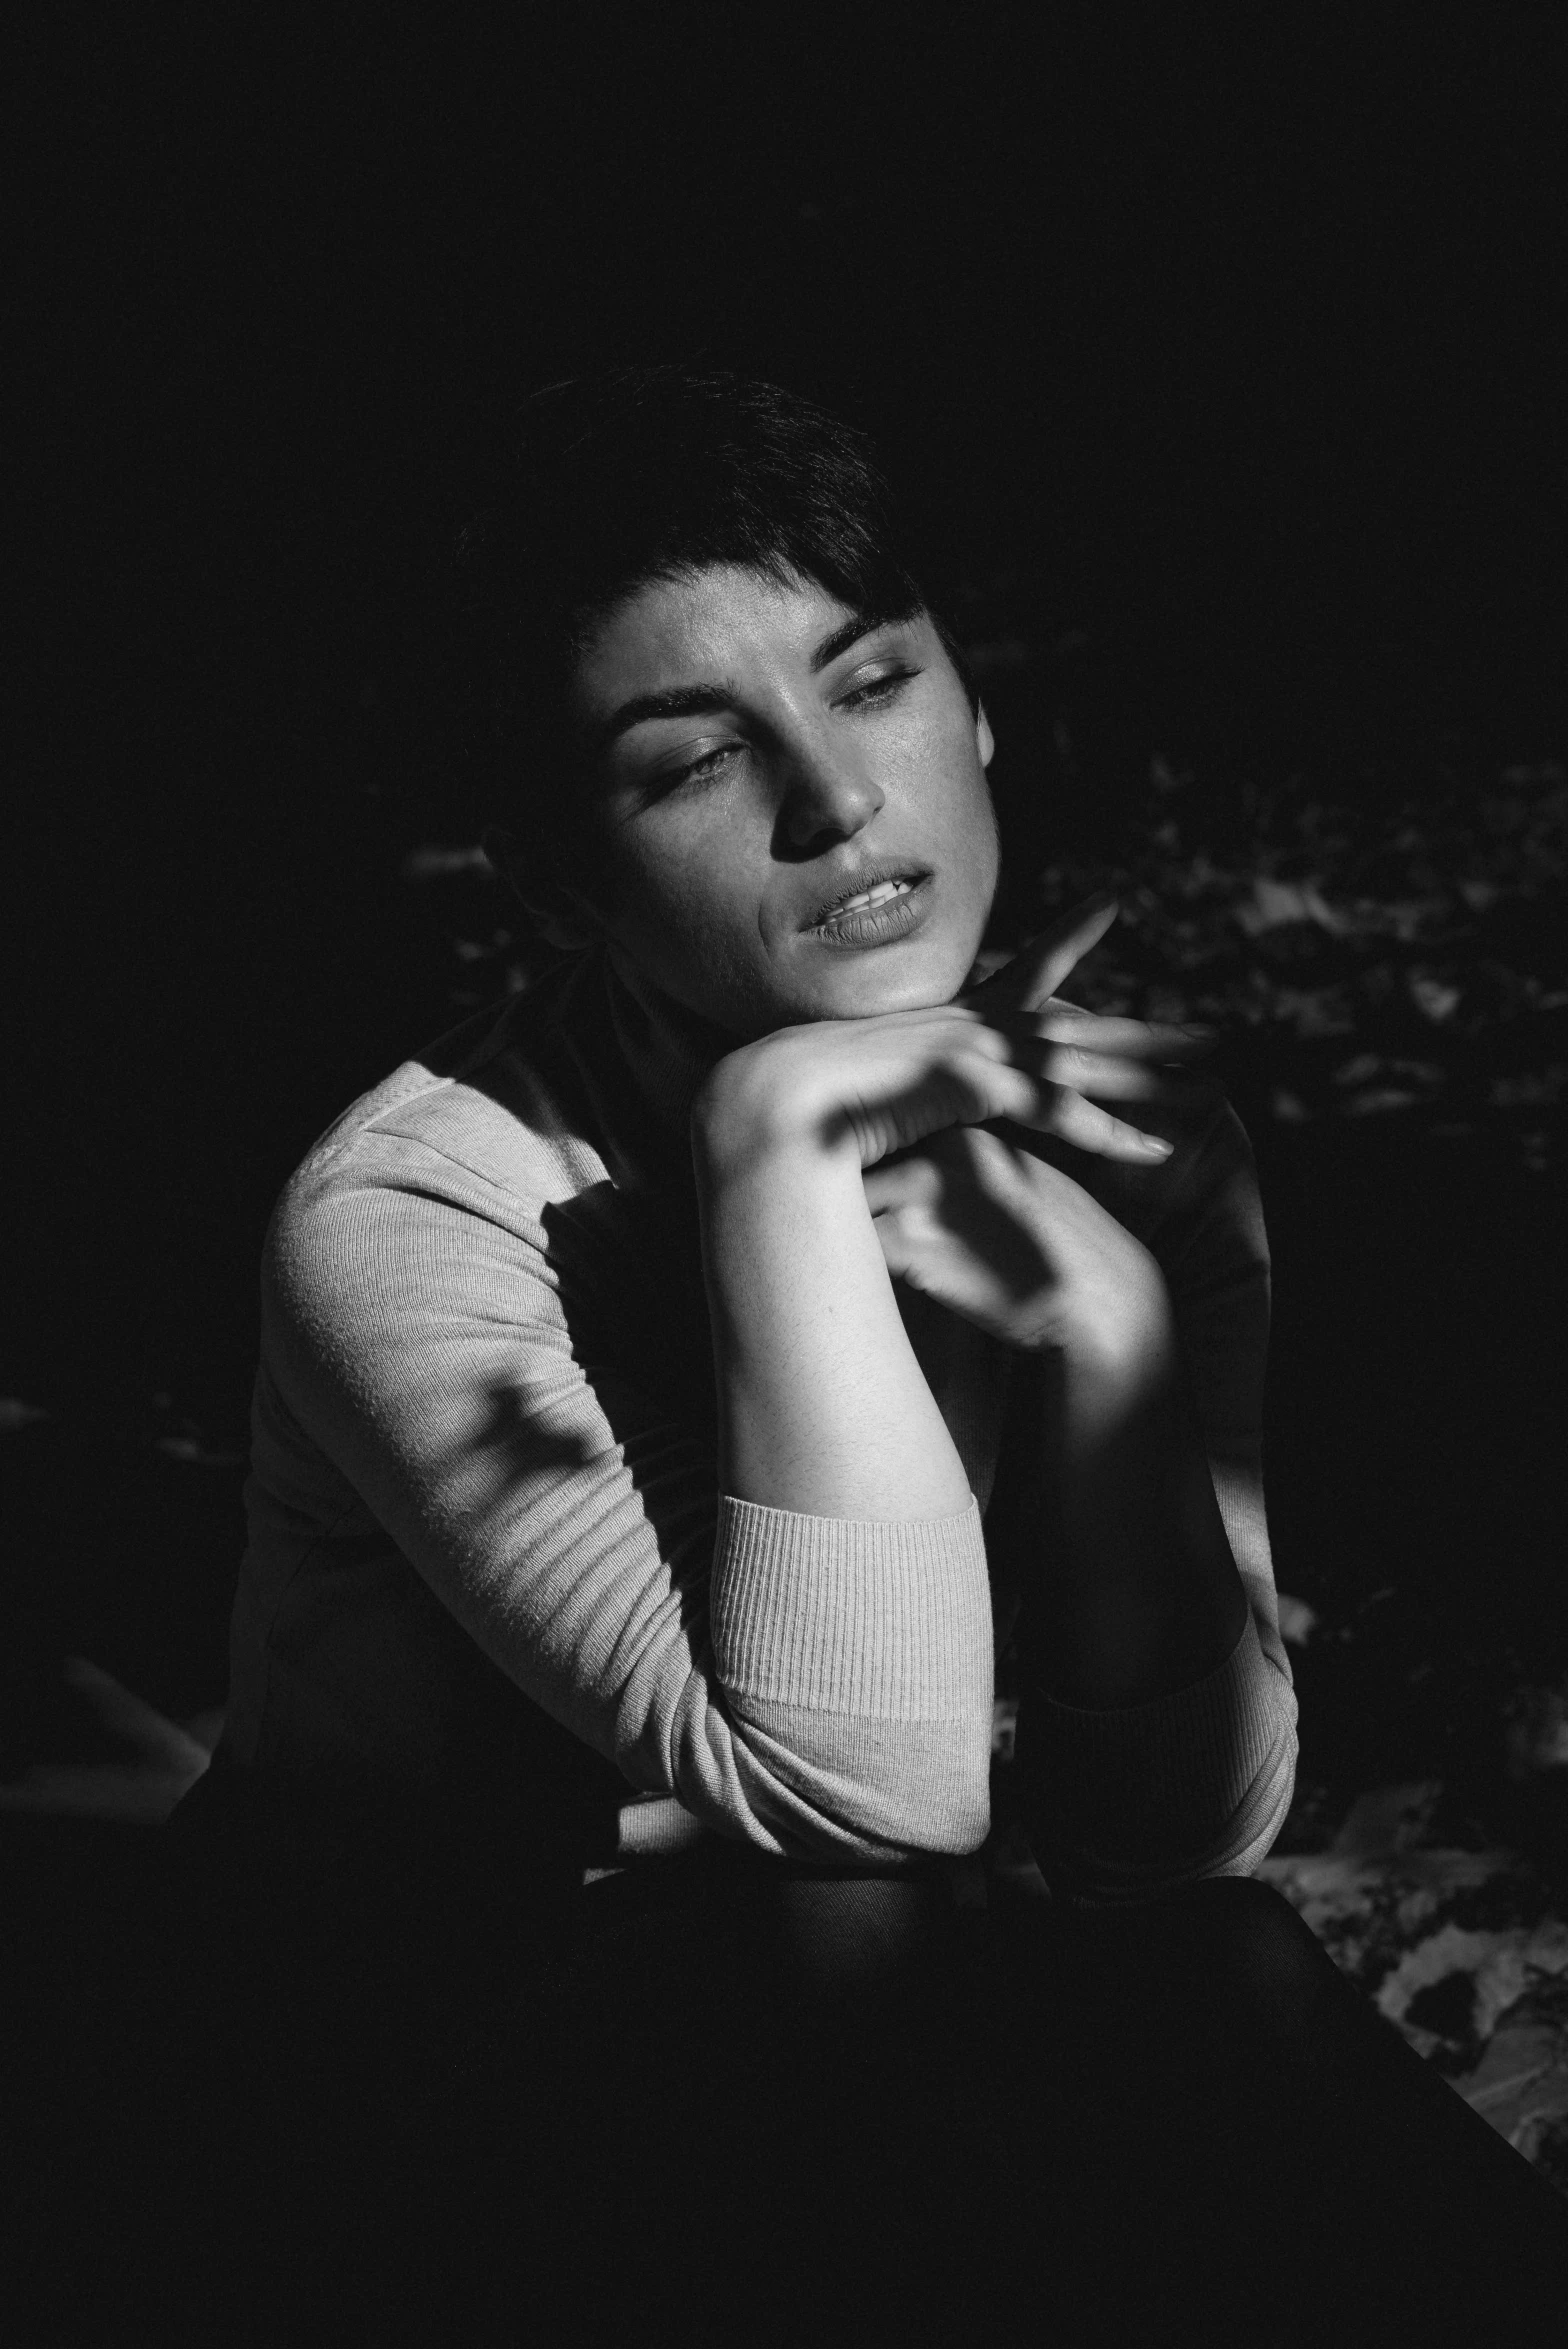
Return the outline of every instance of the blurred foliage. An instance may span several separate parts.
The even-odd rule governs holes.
[[[1073,996],[1095,1009],[1209,1023],[1240,1038],[1251,1066],[1267,1069],[1267,1110],[1282,1124],[1400,1115],[1436,1139],[1467,1137],[1485,1120],[1508,1128],[1525,1165],[1544,1171],[1561,1116],[1568,1047],[1568,976],[1563,953],[1568,841],[1568,777],[1556,763],[1509,768],[1481,795],[1351,801],[1317,796],[1290,782],[1221,795],[1154,760],[1146,806],[1122,829],[1135,845],[1118,856],[1056,862],[1039,878],[1038,907],[1046,917],[1105,886],[1119,893],[1122,918],[1072,983]]]

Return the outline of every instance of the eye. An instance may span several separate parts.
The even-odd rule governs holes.
[[[920,672],[907,666],[883,673],[852,688],[840,697],[839,706],[850,710],[876,707],[892,701],[898,694]]]
[[[667,771],[654,779],[655,792],[661,794],[692,781],[702,781],[718,774],[730,760],[741,753],[744,746],[738,743],[722,744],[678,768]]]

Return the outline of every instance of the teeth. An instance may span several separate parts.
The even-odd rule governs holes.
[[[905,880],[895,880],[879,884],[871,890],[860,894],[836,906],[828,918],[837,918],[842,915],[873,907],[909,890],[914,884]]]

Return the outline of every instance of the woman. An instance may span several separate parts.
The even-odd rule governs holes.
[[[232,1864],[290,2089],[248,2197],[255,2245],[267,2178],[307,2160],[298,2049],[307,2045],[319,2162],[287,2223],[316,2293],[335,2278],[371,2339],[451,2320],[453,2337],[586,2339],[710,2326],[734,2338],[1096,2338],[1194,2322],[1212,2337],[1383,2338],[1469,2310],[1497,2339],[1562,2258],[1561,2214],[1541,2183],[1364,2009],[1281,1899],[1251,1881],[1290,1804],[1296,1713],[1274,1599],[1259,1466],[1267,1255],[1245,1136],[1198,1068],[1208,1037],[1081,1013],[1055,993],[1115,914],[1091,905],[984,978],[980,956],[1000,876],[988,723],[864,445],[800,399],[733,379],[650,370],[535,401],[522,463],[465,550],[473,639],[489,647],[494,849],[560,960],[532,989],[406,1065],[341,1118],[290,1183],[268,1239],[249,1511],[224,1745],[180,1824]],[[985,1870],[995,1660],[1018,1655],[1023,1816],[1053,1899],[1011,1907]],[[257,2290],[287,2262],[255,2250]]]

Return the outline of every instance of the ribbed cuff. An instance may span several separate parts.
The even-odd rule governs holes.
[[[1071,1846],[1113,1857],[1163,1857],[1185,1844],[1202,1845],[1245,1809],[1250,1791],[1268,1765],[1295,1705],[1290,1690],[1264,1656],[1250,1615],[1234,1651],[1213,1673],[1189,1687],[1139,1706],[1100,1710],[1039,1698],[1021,1714],[1020,1733],[1032,1749],[1026,1758]]]
[[[741,1501],[721,1495],[709,1604],[716,1665],[721,1684],[737,1696],[876,1720],[966,1720],[990,1708],[994,1667],[990,1594],[978,1501],[953,1517],[907,1521],[837,1519],[792,1513]]]

